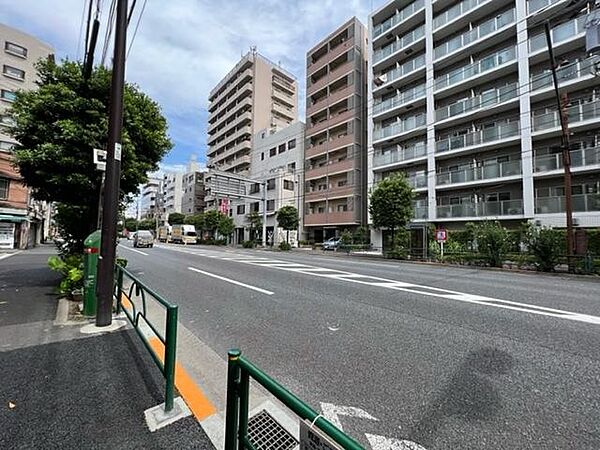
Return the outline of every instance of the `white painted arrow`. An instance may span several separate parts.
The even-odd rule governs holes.
[[[345,406],[338,406],[333,404],[321,402],[320,404],[323,416],[338,428],[343,431],[343,428],[339,416],[355,417],[369,420],[378,421],[378,419],[374,417],[367,412],[360,408]]]
[[[389,438],[384,436],[376,435],[372,435],[367,433],[366,435],[367,439],[373,450],[426,450],[425,448],[418,444],[408,440],[400,440],[393,438]]]

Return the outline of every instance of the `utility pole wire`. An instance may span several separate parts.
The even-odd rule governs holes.
[[[126,58],[128,58],[131,51],[131,49],[135,40],[140,23],[143,14],[145,9],[146,3],[147,0],[144,0],[141,11],[136,24],[130,43],[129,47],[127,51]]]

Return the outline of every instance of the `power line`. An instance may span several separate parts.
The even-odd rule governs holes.
[[[80,52],[83,35],[83,28],[85,20],[85,16],[86,6],[87,3],[93,1],[91,0],[86,0],[88,1],[84,1],[83,6],[81,17],[79,33],[79,36],[77,42],[77,46],[76,57],[78,61],[80,57]],[[87,49],[87,30],[86,32],[86,47]],[[88,25],[87,25],[89,28],[89,17],[88,20]],[[86,49],[84,48],[84,56],[85,54]]]
[[[100,63],[103,67],[104,65],[107,54],[111,36],[112,34],[113,21],[116,7],[116,0],[112,0],[109,12],[108,20],[106,28],[103,49]]]
[[[147,0],[144,0],[144,2],[137,21],[129,47],[127,51],[127,58],[128,58],[131,51],[131,49],[135,40],[140,23],[142,16],[143,16],[146,5]],[[135,0],[134,1],[134,6],[135,4]],[[132,8],[133,10],[133,5]]]

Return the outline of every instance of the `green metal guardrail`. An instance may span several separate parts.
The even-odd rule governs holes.
[[[242,356],[240,350],[229,350],[228,355],[228,371],[226,409],[225,450],[245,449],[256,450],[248,436],[248,420],[250,376],[302,419],[310,421],[333,440],[344,448],[350,450],[365,450],[360,444],[340,430],[301,400]]]
[[[117,301],[117,312],[123,310],[162,373],[166,380],[165,395],[165,412],[172,411],[174,399],[174,388],[177,338],[178,306],[168,302],[121,266],[116,266],[116,273],[115,294]],[[165,336],[149,320],[147,316],[147,296],[151,297],[166,310]],[[164,346],[164,363],[152,348],[146,337],[139,327],[142,322],[149,327]],[[123,295],[126,295],[127,299],[131,305],[131,312],[121,304]],[[131,281],[127,295],[123,287],[124,276]],[[132,295],[135,289],[135,297],[141,299],[141,308],[137,307],[133,301]]]

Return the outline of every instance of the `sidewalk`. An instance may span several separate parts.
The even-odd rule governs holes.
[[[144,411],[164,401],[164,379],[136,334],[130,329],[90,337],[80,332],[81,325],[54,325],[58,300],[53,291],[59,278],[46,267],[46,259],[54,253],[52,247],[42,246],[0,261],[0,448],[128,448],[183,448],[214,449],[198,422],[191,416],[151,433],[144,420]]]

